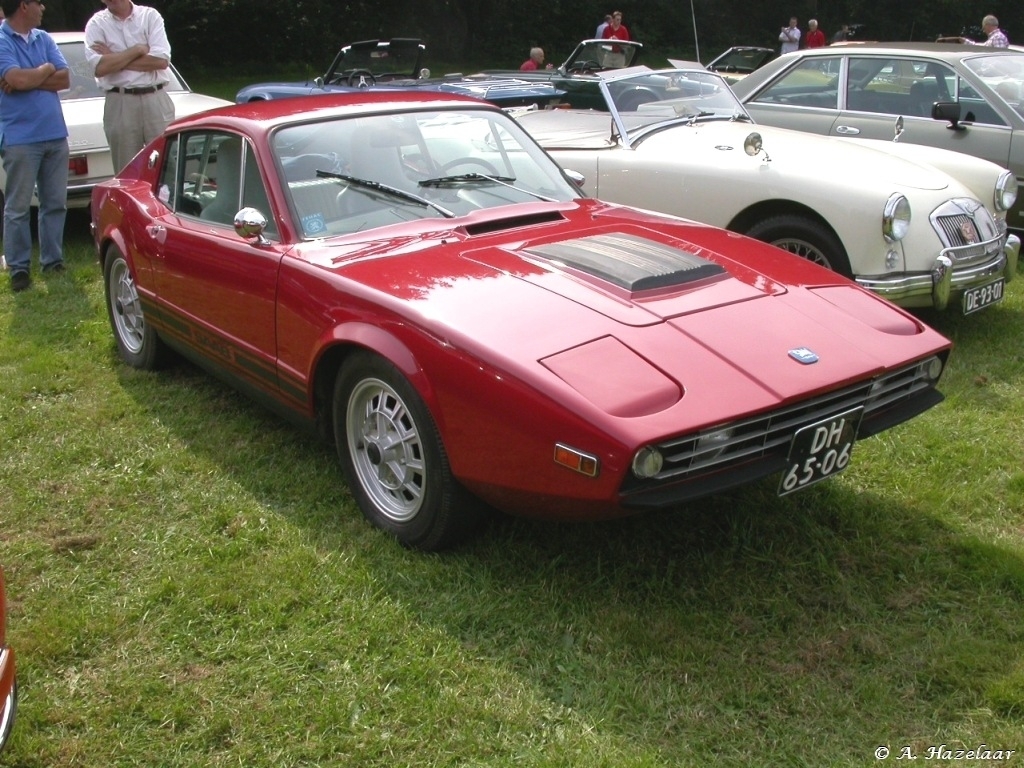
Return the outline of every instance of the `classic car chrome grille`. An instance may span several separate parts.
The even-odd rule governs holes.
[[[955,265],[967,265],[984,260],[1000,253],[1002,249],[1003,239],[999,226],[988,210],[974,201],[957,199],[949,201],[932,214],[931,218],[934,227],[945,247],[942,252],[951,259]]]
[[[665,462],[660,473],[653,478],[654,482],[702,474],[772,454],[784,455],[795,432],[803,427],[863,405],[865,422],[869,421],[872,414],[934,387],[934,381],[926,372],[928,360],[913,365],[860,384],[823,395],[801,403],[743,420],[722,425],[682,438],[665,441],[655,446],[662,454]]]

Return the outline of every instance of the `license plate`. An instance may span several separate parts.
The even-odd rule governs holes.
[[[836,474],[848,466],[864,408],[859,407],[802,428],[795,433],[790,445],[787,467],[783,473],[777,493],[781,496],[799,490]]]
[[[1003,300],[1004,296],[1005,281],[1001,278],[993,282],[965,291],[962,300],[962,310],[965,315],[982,309]]]

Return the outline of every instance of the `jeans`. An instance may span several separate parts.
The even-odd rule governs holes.
[[[39,212],[38,217],[38,229],[41,267],[46,267],[63,262],[62,245],[67,208],[67,193],[69,148],[66,138],[22,145],[5,145],[1,153],[7,178],[4,205],[4,252],[11,274],[30,270],[32,242],[30,218],[33,191],[38,187]]]

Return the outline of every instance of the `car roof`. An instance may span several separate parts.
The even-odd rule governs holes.
[[[1009,49],[975,45],[953,43],[906,42],[865,42],[852,45],[840,45],[801,50],[793,54],[787,54],[779,58],[814,56],[834,56],[838,53],[842,55],[883,54],[891,54],[892,52],[925,53],[953,58],[959,58],[966,54],[1003,55],[1020,55],[1021,52]]]
[[[50,37],[58,44],[65,43],[71,43],[80,42],[84,43],[85,39],[85,35],[84,31],[65,31],[63,32],[49,32]]]
[[[386,112],[403,112],[422,109],[451,109],[468,107],[500,112],[500,108],[482,100],[462,95],[423,91],[362,89],[357,92],[329,93],[283,99],[262,100],[226,106],[179,119],[172,124],[177,128],[197,126],[208,122],[231,126],[238,130],[249,129],[253,133],[267,132],[286,124]]]

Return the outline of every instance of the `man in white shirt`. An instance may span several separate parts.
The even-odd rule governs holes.
[[[171,52],[162,16],[153,8],[134,4],[131,0],[101,0],[106,8],[95,13],[86,24],[86,57],[93,69],[97,82],[106,92],[103,123],[115,170],[120,170],[150,141],[160,135],[174,116],[174,104],[164,88],[170,81],[168,70]]]
[[[782,43],[779,53],[784,54],[798,50],[800,44],[801,32],[797,25],[798,21],[796,17],[791,17],[788,27],[782,27],[778,40]]]

